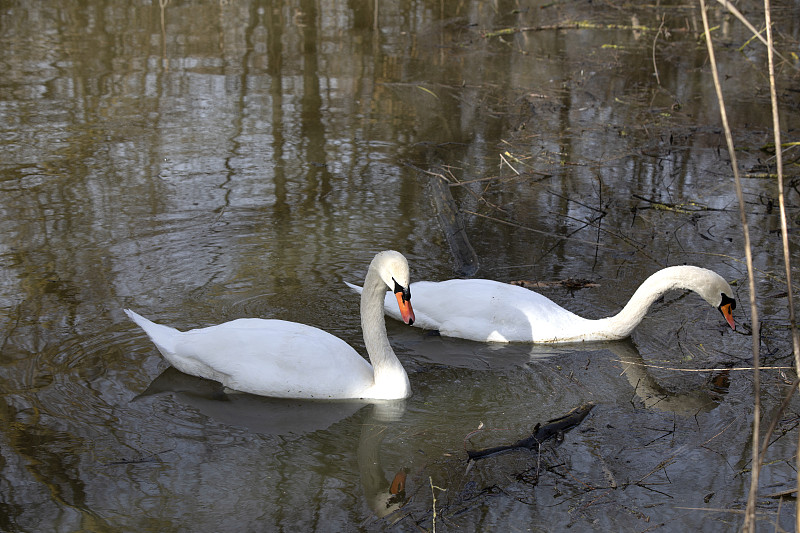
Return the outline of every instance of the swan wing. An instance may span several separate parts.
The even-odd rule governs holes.
[[[415,326],[438,330],[442,335],[480,341],[503,342],[552,342],[577,336],[588,327],[588,321],[561,307],[543,295],[521,287],[491,280],[479,279],[456,279],[440,282],[418,282],[410,284],[416,317]],[[393,309],[388,295],[385,301],[386,313],[395,318],[399,317],[395,305]]]
[[[236,320],[218,325],[179,333],[166,354],[161,344],[156,343],[164,356],[173,366],[186,373],[218,381],[228,387],[239,391],[268,396],[292,398],[296,397],[325,399],[338,398],[357,398],[373,384],[373,373],[371,365],[343,340],[320,329],[294,322],[250,318]]]

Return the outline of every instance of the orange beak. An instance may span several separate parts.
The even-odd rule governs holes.
[[[726,320],[732,329],[735,330],[735,323],[732,314],[732,307],[730,303],[728,303],[720,306],[719,308],[723,315]]]
[[[396,495],[404,491],[405,491],[405,484],[407,475],[404,470],[400,470],[395,476],[390,486],[390,494]]]
[[[395,293],[395,294],[403,321],[408,325],[412,325],[415,319],[415,316],[409,299],[405,299],[402,291],[395,292]]]

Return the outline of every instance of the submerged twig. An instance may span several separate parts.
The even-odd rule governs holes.
[[[166,449],[159,452],[153,452],[149,454],[138,459],[125,459],[117,460],[105,463],[103,466],[121,465],[127,465],[148,463],[157,462],[161,461],[159,455],[169,452],[174,451],[174,447],[169,449]]]
[[[631,483],[631,485],[642,486],[642,482],[649,477],[659,470],[663,469],[668,466],[674,462],[676,457],[682,453],[687,449],[687,446],[681,446],[671,455],[667,458],[663,460],[646,474],[637,481]]]
[[[714,208],[695,202],[691,202],[679,204],[664,202],[645,197],[633,192],[632,197],[642,200],[651,204],[654,209],[688,214],[700,211],[727,211],[724,209]]]
[[[762,447],[760,453],[760,457],[763,458],[766,454],[770,439],[777,426],[778,422],[787,408],[795,391],[800,383],[800,376],[797,376],[789,388],[787,393],[777,411],[773,417],[771,422],[764,436]]]
[[[576,426],[582,422],[596,404],[590,402],[574,409],[565,415],[549,421],[542,427],[540,423],[535,426],[533,434],[512,444],[492,447],[479,450],[467,450],[468,456],[471,461],[481,459],[519,448],[533,449],[538,447],[547,440],[560,434]]]
[[[516,223],[469,210],[463,210],[462,212],[466,214],[482,218],[513,227],[531,232],[550,237],[561,239],[568,239],[573,242],[588,244],[596,247],[597,243],[583,239],[574,238],[570,236],[561,235],[556,233],[533,228]],[[603,247],[612,248],[610,245],[600,244]]]
[[[555,281],[540,281],[520,280],[510,281],[509,284],[519,286],[528,289],[543,289],[564,288],[571,291],[592,287],[599,287],[599,284],[586,279],[567,278],[567,279]]]

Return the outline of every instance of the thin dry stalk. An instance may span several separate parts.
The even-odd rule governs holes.
[[[746,27],[753,33],[754,37],[761,41],[764,45],[768,47],[768,50],[778,56],[787,64],[793,66],[791,61],[790,61],[782,55],[773,49],[771,40],[766,39],[746,18],[736,7],[727,0],[716,0],[732,14]]]
[[[542,235],[559,239],[568,239],[572,242],[587,244],[593,246],[597,246],[596,242],[583,239],[574,238],[569,235],[563,235],[533,228],[487,215],[469,210],[465,209],[461,212],[467,215],[474,216],[482,218],[530,232]],[[599,244],[602,246],[613,248],[609,245]]]
[[[760,360],[759,355],[760,341],[758,311],[756,303],[756,297],[751,245],[743,195],[738,169],[737,161],[718,74],[713,44],[711,38],[706,8],[704,0],[700,0],[701,13],[703,22],[704,31],[715,88],[719,104],[721,119],[724,130],[733,172],[744,239],[746,263],[747,263],[753,336],[754,390],[753,439],[752,451],[753,457],[753,467],[743,530],[747,533],[755,531],[755,508],[760,470],[759,466],[760,402],[760,379],[759,372]]]
[[[800,383],[800,376],[795,378],[795,379],[779,407],[776,414],[772,419],[768,428],[764,435],[762,447],[760,454],[762,461],[766,454],[772,435],[777,427],[779,421],[782,415],[788,407],[794,392]]]
[[[778,192],[782,242],[787,288],[787,299],[792,339],[793,350],[797,372],[800,373],[800,339],[796,325],[791,276],[791,265],[785,207],[781,135],[775,79],[772,29],[771,14],[771,8],[769,0],[764,0],[765,12],[765,23],[766,29],[771,105],[773,117],[773,132],[776,149],[776,168],[778,179]],[[796,510],[796,531],[800,531],[800,499],[798,499]],[[800,454],[796,454],[797,467],[800,468]],[[798,493],[800,496],[800,476],[798,476]],[[763,460],[766,449],[760,454]],[[771,427],[775,427],[777,416]],[[800,440],[798,440],[798,450],[800,450]],[[798,385],[796,379],[793,389]]]
[[[621,374],[624,374],[628,366],[634,366],[651,369],[664,370],[678,372],[693,373],[716,372],[753,371],[755,367],[716,367],[697,369],[691,369],[668,366],[649,364],[651,363],[641,363],[633,361],[626,361],[619,359],[609,359],[613,362],[623,363],[624,368]],[[772,366],[768,367],[759,367],[759,370],[773,370],[780,371],[793,369],[793,367],[787,366]]]
[[[652,58],[653,66],[657,84],[660,86],[660,78],[657,65],[656,56],[656,45],[659,35],[661,35],[664,24],[665,15],[662,14],[661,22],[657,32],[653,39],[652,50]]]
[[[435,488],[441,491],[445,491],[447,490],[433,484],[432,477],[429,476],[429,481],[431,489],[432,497],[432,511],[433,515],[432,520],[432,532],[435,533],[436,529],[436,519],[437,515],[436,506]]]

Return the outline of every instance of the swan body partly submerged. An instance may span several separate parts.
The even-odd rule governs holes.
[[[413,282],[411,289],[414,295],[415,326],[425,329],[438,330],[441,335],[479,341],[503,342],[562,343],[588,341],[616,340],[628,337],[644,317],[651,304],[666,292],[673,289],[685,289],[692,290],[721,312],[731,327],[735,329],[732,312],[736,305],[730,285],[720,276],[711,270],[693,266],[672,266],[654,273],[638,288],[626,306],[615,316],[599,319],[583,318],[561,307],[546,297],[522,287],[485,279],[456,279],[439,282]],[[385,313],[397,319],[399,315],[386,298]],[[348,283],[350,287],[359,292],[361,288]]]
[[[361,321],[366,349],[372,364],[368,362],[343,340],[322,330],[304,324],[272,319],[245,318],[209,327],[182,332],[170,327],[154,323],[127,309],[126,314],[144,330],[165,358],[177,369],[188,374],[218,381],[234,390],[272,397],[322,399],[400,399],[408,397],[411,391],[407,375],[392,349],[387,336],[383,312],[384,298],[387,285],[393,292],[398,310],[397,316],[409,325],[415,321],[409,291],[410,277],[408,263],[403,255],[394,251],[385,251],[376,255],[369,267],[361,299]]]

